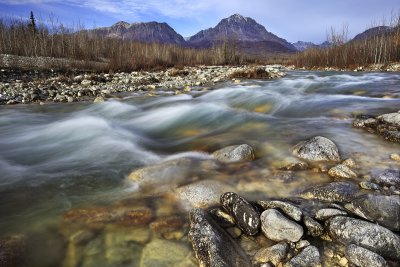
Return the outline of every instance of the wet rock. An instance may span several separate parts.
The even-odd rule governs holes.
[[[265,248],[263,248],[257,251],[253,258],[257,263],[265,263],[270,262],[274,264],[274,266],[276,266],[286,258],[289,250],[289,245],[286,243],[280,243],[273,246]]]
[[[372,181],[378,184],[385,186],[394,186],[400,188],[400,170],[398,169],[387,169],[378,175],[372,178]]]
[[[389,230],[379,225],[362,220],[341,216],[337,216],[329,219],[326,223],[326,229],[333,240],[338,241],[344,244],[354,244],[368,249],[386,258],[396,260],[400,260],[400,237]]]
[[[397,153],[394,153],[390,154],[390,159],[392,159],[394,161],[400,161],[400,155]]]
[[[371,221],[376,222],[385,227],[392,230],[396,231],[400,231],[400,196],[388,196],[368,194],[369,195],[364,195],[354,199],[351,203],[346,205],[346,208],[355,214],[361,217]]]
[[[306,162],[302,161],[297,158],[293,157],[290,157],[283,160],[282,160],[277,163],[278,166],[276,167],[280,170],[289,171],[298,171],[305,170],[309,169],[309,165]]]
[[[357,186],[352,183],[344,182],[333,182],[328,184],[316,186],[306,190],[299,194],[301,197],[307,199],[312,199],[333,202],[350,202],[355,196],[359,191]]]
[[[95,234],[91,231],[87,230],[83,229],[85,230],[80,230],[76,232],[72,235],[70,236],[69,241],[74,244],[79,245],[85,244],[89,242],[90,240],[94,238]]]
[[[93,102],[96,103],[101,103],[105,101],[105,99],[101,96],[97,96],[94,100]]]
[[[190,212],[190,230],[188,235],[193,247],[195,254],[200,266],[208,267],[219,266],[223,266],[242,267],[251,266],[251,263],[246,254],[240,246],[219,226],[215,222],[207,212],[199,209],[195,209]]]
[[[356,117],[356,118],[353,122],[353,126],[359,128],[376,128],[377,124],[378,123],[376,118],[372,116],[366,115],[360,115]]]
[[[153,213],[151,209],[147,207],[141,207],[137,208],[128,210],[119,218],[118,223],[127,226],[134,226],[145,225],[152,221],[153,217]]]
[[[210,209],[210,214],[211,214],[217,223],[223,227],[228,227],[233,226],[235,225],[235,221],[233,217],[224,210],[223,210],[220,208]]]
[[[319,135],[308,140],[299,143],[293,147],[293,154],[298,157],[305,160],[314,161],[333,161],[337,162],[341,160],[338,149],[335,143],[328,139]]]
[[[239,145],[229,146],[216,151],[212,154],[216,159],[222,162],[227,163],[233,163],[238,162],[249,161],[254,160],[255,156],[255,154],[254,149],[250,146],[246,144],[241,144],[243,145]]]
[[[300,241],[296,243],[296,249],[298,250],[306,247],[311,245],[309,241],[307,240],[300,240]]]
[[[301,221],[302,213],[301,209],[294,205],[287,202],[282,201],[278,200],[271,200],[267,201],[258,201],[258,203],[262,208],[267,209],[279,209],[284,212],[287,216],[291,217],[293,220],[297,221]]]
[[[321,267],[320,255],[318,249],[314,246],[309,246],[305,248],[301,251],[301,252],[284,265],[284,267]]]
[[[321,224],[310,217],[308,216],[304,216],[303,219],[304,225],[306,226],[307,230],[307,234],[312,236],[317,237],[322,235],[324,230],[322,225]]]
[[[261,215],[261,228],[266,237],[272,240],[277,242],[284,241],[296,242],[300,240],[303,235],[303,228],[298,224],[288,219],[278,211],[274,209],[270,209],[265,211]]]
[[[13,235],[0,238],[0,266],[9,267],[17,267],[23,265],[26,261],[26,251],[27,247],[26,242],[26,237],[23,235]]]
[[[377,117],[377,119],[381,122],[392,125],[398,127],[400,127],[400,113],[391,113],[387,114],[384,114],[380,116]]]
[[[219,204],[220,200],[220,196],[224,193],[229,191],[233,191],[232,187],[219,181],[213,180],[204,180],[179,187],[175,190],[174,194],[179,200],[186,208],[194,208],[192,207],[201,208],[207,208]]]
[[[339,164],[329,169],[328,174],[333,177],[338,178],[349,179],[353,178],[357,178],[357,174],[353,171],[347,166],[343,164]]]
[[[359,184],[362,189],[369,190],[380,190],[380,189],[379,185],[378,185],[374,183],[368,182],[362,181],[364,182],[360,182],[360,184]]]
[[[246,200],[235,193],[231,192],[227,192],[222,195],[220,200],[223,207],[228,213],[232,215],[234,219],[236,224],[245,234],[250,235],[255,235],[259,232],[260,226],[260,216],[258,211],[248,202]]]
[[[356,167],[356,162],[351,158],[349,158],[345,160],[341,163],[344,165],[348,167],[352,168]]]
[[[347,215],[347,212],[346,212],[342,210],[331,208],[325,208],[318,210],[316,213],[315,218],[318,220],[324,221],[332,217],[340,215]]]
[[[159,218],[155,221],[150,224],[150,229],[154,232],[158,234],[162,234],[175,231],[176,230],[184,229],[186,221],[180,216],[174,215],[169,215],[171,216],[167,216]]]
[[[110,211],[104,208],[94,208],[90,209],[74,209],[69,211],[64,214],[64,220],[80,224],[93,225],[103,225],[106,223],[111,222],[116,220],[117,216]]]
[[[143,250],[140,262],[140,267],[163,267],[176,266],[184,260],[190,252],[190,250],[185,244],[176,242],[158,239],[156,239],[146,245]]]
[[[346,252],[347,257],[351,263],[355,264],[356,266],[365,267],[387,267],[387,264],[384,258],[377,254],[367,249],[352,244],[347,247]]]

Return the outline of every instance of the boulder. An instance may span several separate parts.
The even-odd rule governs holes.
[[[383,171],[383,172],[372,178],[372,181],[378,184],[385,186],[394,186],[398,188],[400,188],[400,170],[398,169],[387,169]]]
[[[255,154],[254,149],[250,146],[246,144],[241,144],[243,145],[238,145],[230,146],[223,148],[214,152],[212,155],[218,160],[225,163],[231,163],[249,161],[254,160],[255,156]]]
[[[368,194],[359,197],[355,199],[345,207],[355,214],[361,217],[371,221],[376,222],[381,225],[385,227],[394,231],[400,231],[400,196],[388,196]]]
[[[222,195],[220,200],[223,207],[229,214],[231,214],[234,219],[236,224],[245,234],[250,235],[255,235],[259,232],[260,226],[260,215],[258,211],[246,200],[235,193],[231,192],[227,192]]]
[[[270,209],[264,211],[261,215],[261,228],[266,237],[274,241],[280,242],[281,241],[286,241],[295,242],[299,241],[302,237],[304,232],[302,226],[288,219],[278,211],[274,209]]]
[[[380,122],[392,125],[398,127],[400,127],[400,113],[390,113],[388,114],[384,114],[380,116],[377,117],[377,118]]]
[[[341,161],[338,149],[335,143],[327,138],[321,136],[317,136],[307,140],[301,142],[294,146],[292,151],[294,155],[300,158],[305,160],[318,162],[321,161],[330,161],[339,162]]]
[[[347,257],[351,263],[352,263],[357,266],[364,267],[387,267],[387,264],[384,258],[377,254],[369,250],[362,247],[352,244],[347,247],[346,252]]]
[[[343,216],[335,216],[326,221],[326,229],[331,238],[335,241],[338,241],[344,244],[354,244],[368,249],[386,258],[396,260],[400,260],[400,237],[389,230],[376,224],[362,220]]]
[[[188,236],[192,244],[195,254],[200,266],[205,267],[223,266],[240,267],[250,267],[251,263],[248,257],[241,247],[216,223],[206,211],[199,209],[193,209],[190,213],[190,228]]]

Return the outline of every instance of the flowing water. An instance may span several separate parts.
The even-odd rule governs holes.
[[[395,165],[388,157],[390,153],[399,152],[399,146],[350,126],[356,114],[378,114],[400,110],[400,75],[387,73],[291,72],[284,78],[270,81],[250,80],[237,85],[225,84],[209,90],[201,89],[179,95],[166,91],[153,96],[138,94],[98,104],[86,103],[4,106],[0,108],[0,236],[20,233],[27,234],[31,248],[29,265],[36,266],[127,266],[137,266],[141,255],[119,261],[106,253],[107,245],[99,246],[99,253],[107,255],[91,263],[85,260],[85,255],[72,255],[64,233],[75,227],[65,223],[64,213],[81,208],[106,207],[111,209],[125,205],[142,205],[151,208],[155,214],[186,214],[178,200],[158,194],[137,192],[135,184],[125,181],[131,171],[144,166],[154,165],[167,159],[190,156],[205,159],[208,153],[228,145],[247,143],[255,148],[256,160],[250,163],[225,165],[217,169],[205,170],[201,178],[220,180],[250,199],[266,197],[288,197],[301,188],[332,180],[326,174],[310,171],[283,174],[277,170],[277,166],[291,155],[290,148],[299,141],[317,135],[321,135],[331,139],[338,145],[343,158],[351,157],[358,163],[360,176],[368,175],[379,169]],[[64,258],[78,257],[77,263],[66,263]],[[95,229],[97,237],[104,235],[104,230]],[[184,236],[182,243],[188,244]],[[146,227],[140,226],[146,232]]]

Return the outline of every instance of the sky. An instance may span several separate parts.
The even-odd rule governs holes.
[[[320,43],[326,40],[327,32],[333,27],[338,31],[346,27],[350,38],[372,26],[382,25],[384,20],[388,23],[393,14],[400,14],[400,0],[195,0],[147,0],[143,1],[135,0],[0,0],[0,17],[9,17],[28,18],[30,11],[33,11],[36,17],[47,21],[51,17],[55,20],[69,26],[80,24],[87,28],[110,26],[118,21],[135,22],[146,22],[151,21],[166,22],[184,37],[192,36],[202,29],[213,27],[222,19],[236,13],[252,18],[264,26],[269,31],[291,42],[295,42],[299,40]]]

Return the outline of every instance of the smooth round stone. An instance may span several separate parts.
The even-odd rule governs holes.
[[[261,214],[261,228],[266,237],[274,241],[280,242],[281,241],[286,241],[295,242],[299,241],[302,237],[304,232],[302,226],[288,219],[278,211],[274,209],[270,209],[265,211]]]
[[[243,145],[239,145],[229,146],[216,151],[212,154],[216,159],[222,162],[227,163],[232,163],[248,161],[254,160],[255,156],[255,154],[254,149],[250,146],[246,144],[241,144]]]
[[[298,157],[305,160],[314,161],[333,161],[337,162],[341,161],[338,149],[335,143],[327,138],[321,136],[317,136],[307,140],[299,143],[293,147],[293,154]]]

